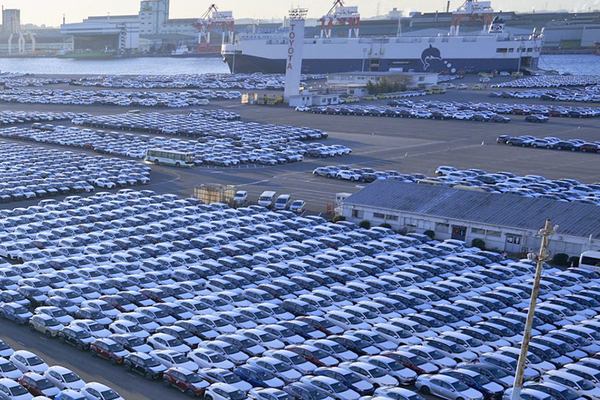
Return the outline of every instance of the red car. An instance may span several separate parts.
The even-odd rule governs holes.
[[[166,386],[171,386],[190,396],[195,396],[199,397],[204,396],[205,390],[210,384],[197,374],[184,368],[178,367],[172,367],[163,373],[163,381]]]
[[[18,383],[22,385],[26,389],[34,396],[44,396],[52,398],[60,393],[60,390],[51,383],[48,379],[41,375],[36,373],[29,372],[24,374],[18,379]]]
[[[90,351],[93,356],[97,356],[108,360],[112,364],[122,364],[126,355],[129,354],[129,351],[125,350],[123,346],[115,341],[111,339],[105,338],[101,338],[93,341],[90,346]]]

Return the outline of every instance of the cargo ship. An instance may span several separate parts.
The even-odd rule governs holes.
[[[533,32],[526,36],[514,36],[505,31],[505,25],[502,20],[495,18],[489,1],[467,0],[452,16],[452,24],[447,35],[427,36],[360,37],[358,28],[359,18],[357,7],[346,7],[338,0],[329,14],[323,17],[320,37],[304,38],[302,72],[309,74],[361,71],[402,71],[450,73],[474,73],[496,71],[514,72],[524,69],[537,69],[544,35]],[[265,34],[255,33],[235,35],[233,42],[222,44],[222,56],[232,72],[251,73],[255,72],[272,73],[284,73],[286,66],[286,52],[289,46],[286,29],[279,32]],[[475,35],[460,35],[460,20],[481,20],[484,28]],[[345,21],[349,23],[348,37],[331,37],[331,26]]]
[[[66,58],[78,60],[92,60],[111,59],[116,57],[116,52],[112,50],[97,51],[87,50],[82,50],[80,51],[59,52],[57,55],[58,58]]]

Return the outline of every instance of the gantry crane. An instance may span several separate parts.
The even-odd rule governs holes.
[[[345,25],[347,21],[349,26],[348,37],[359,37],[360,14],[358,12],[358,7],[354,6],[350,7],[345,6],[343,0],[335,0],[334,4],[327,14],[321,18],[321,38],[331,38],[332,25]]]
[[[219,11],[215,4],[211,4],[208,9],[194,25],[195,25],[198,30],[198,52],[201,52],[210,46],[210,35],[213,28],[220,26],[222,33],[222,43],[232,43],[234,34],[234,19],[231,11]]]

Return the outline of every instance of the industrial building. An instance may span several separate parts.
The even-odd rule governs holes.
[[[536,235],[547,219],[558,226],[557,233],[550,239],[549,250],[552,254],[561,253],[576,256],[587,250],[600,250],[600,216],[595,205],[572,202],[562,202],[539,198],[530,198],[509,194],[498,194],[389,180],[377,180],[342,202],[342,215],[355,223],[366,219],[376,226],[386,222],[394,229],[422,233],[429,230],[435,232],[435,238],[441,240],[450,238],[462,240],[471,243],[474,238],[485,241],[486,248],[516,254],[530,253],[539,246],[540,239]]]
[[[438,73],[427,73],[403,71],[376,72],[374,71],[358,71],[352,72],[332,73],[328,74],[327,81],[328,86],[334,89],[341,89],[345,92],[352,90],[358,93],[362,87],[366,89],[369,82],[375,85],[379,84],[386,79],[391,82],[402,82],[406,89],[427,89],[437,84],[438,80]]]

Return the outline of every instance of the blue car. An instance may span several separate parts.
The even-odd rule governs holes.
[[[5,318],[12,321],[22,324],[26,324],[29,320],[29,319],[33,314],[20,304],[16,303],[7,303],[0,306],[0,314]]]
[[[240,377],[243,380],[251,384],[253,387],[258,387],[283,388],[284,382],[280,379],[270,372],[261,368],[249,365],[244,365],[235,369],[233,373]]]

